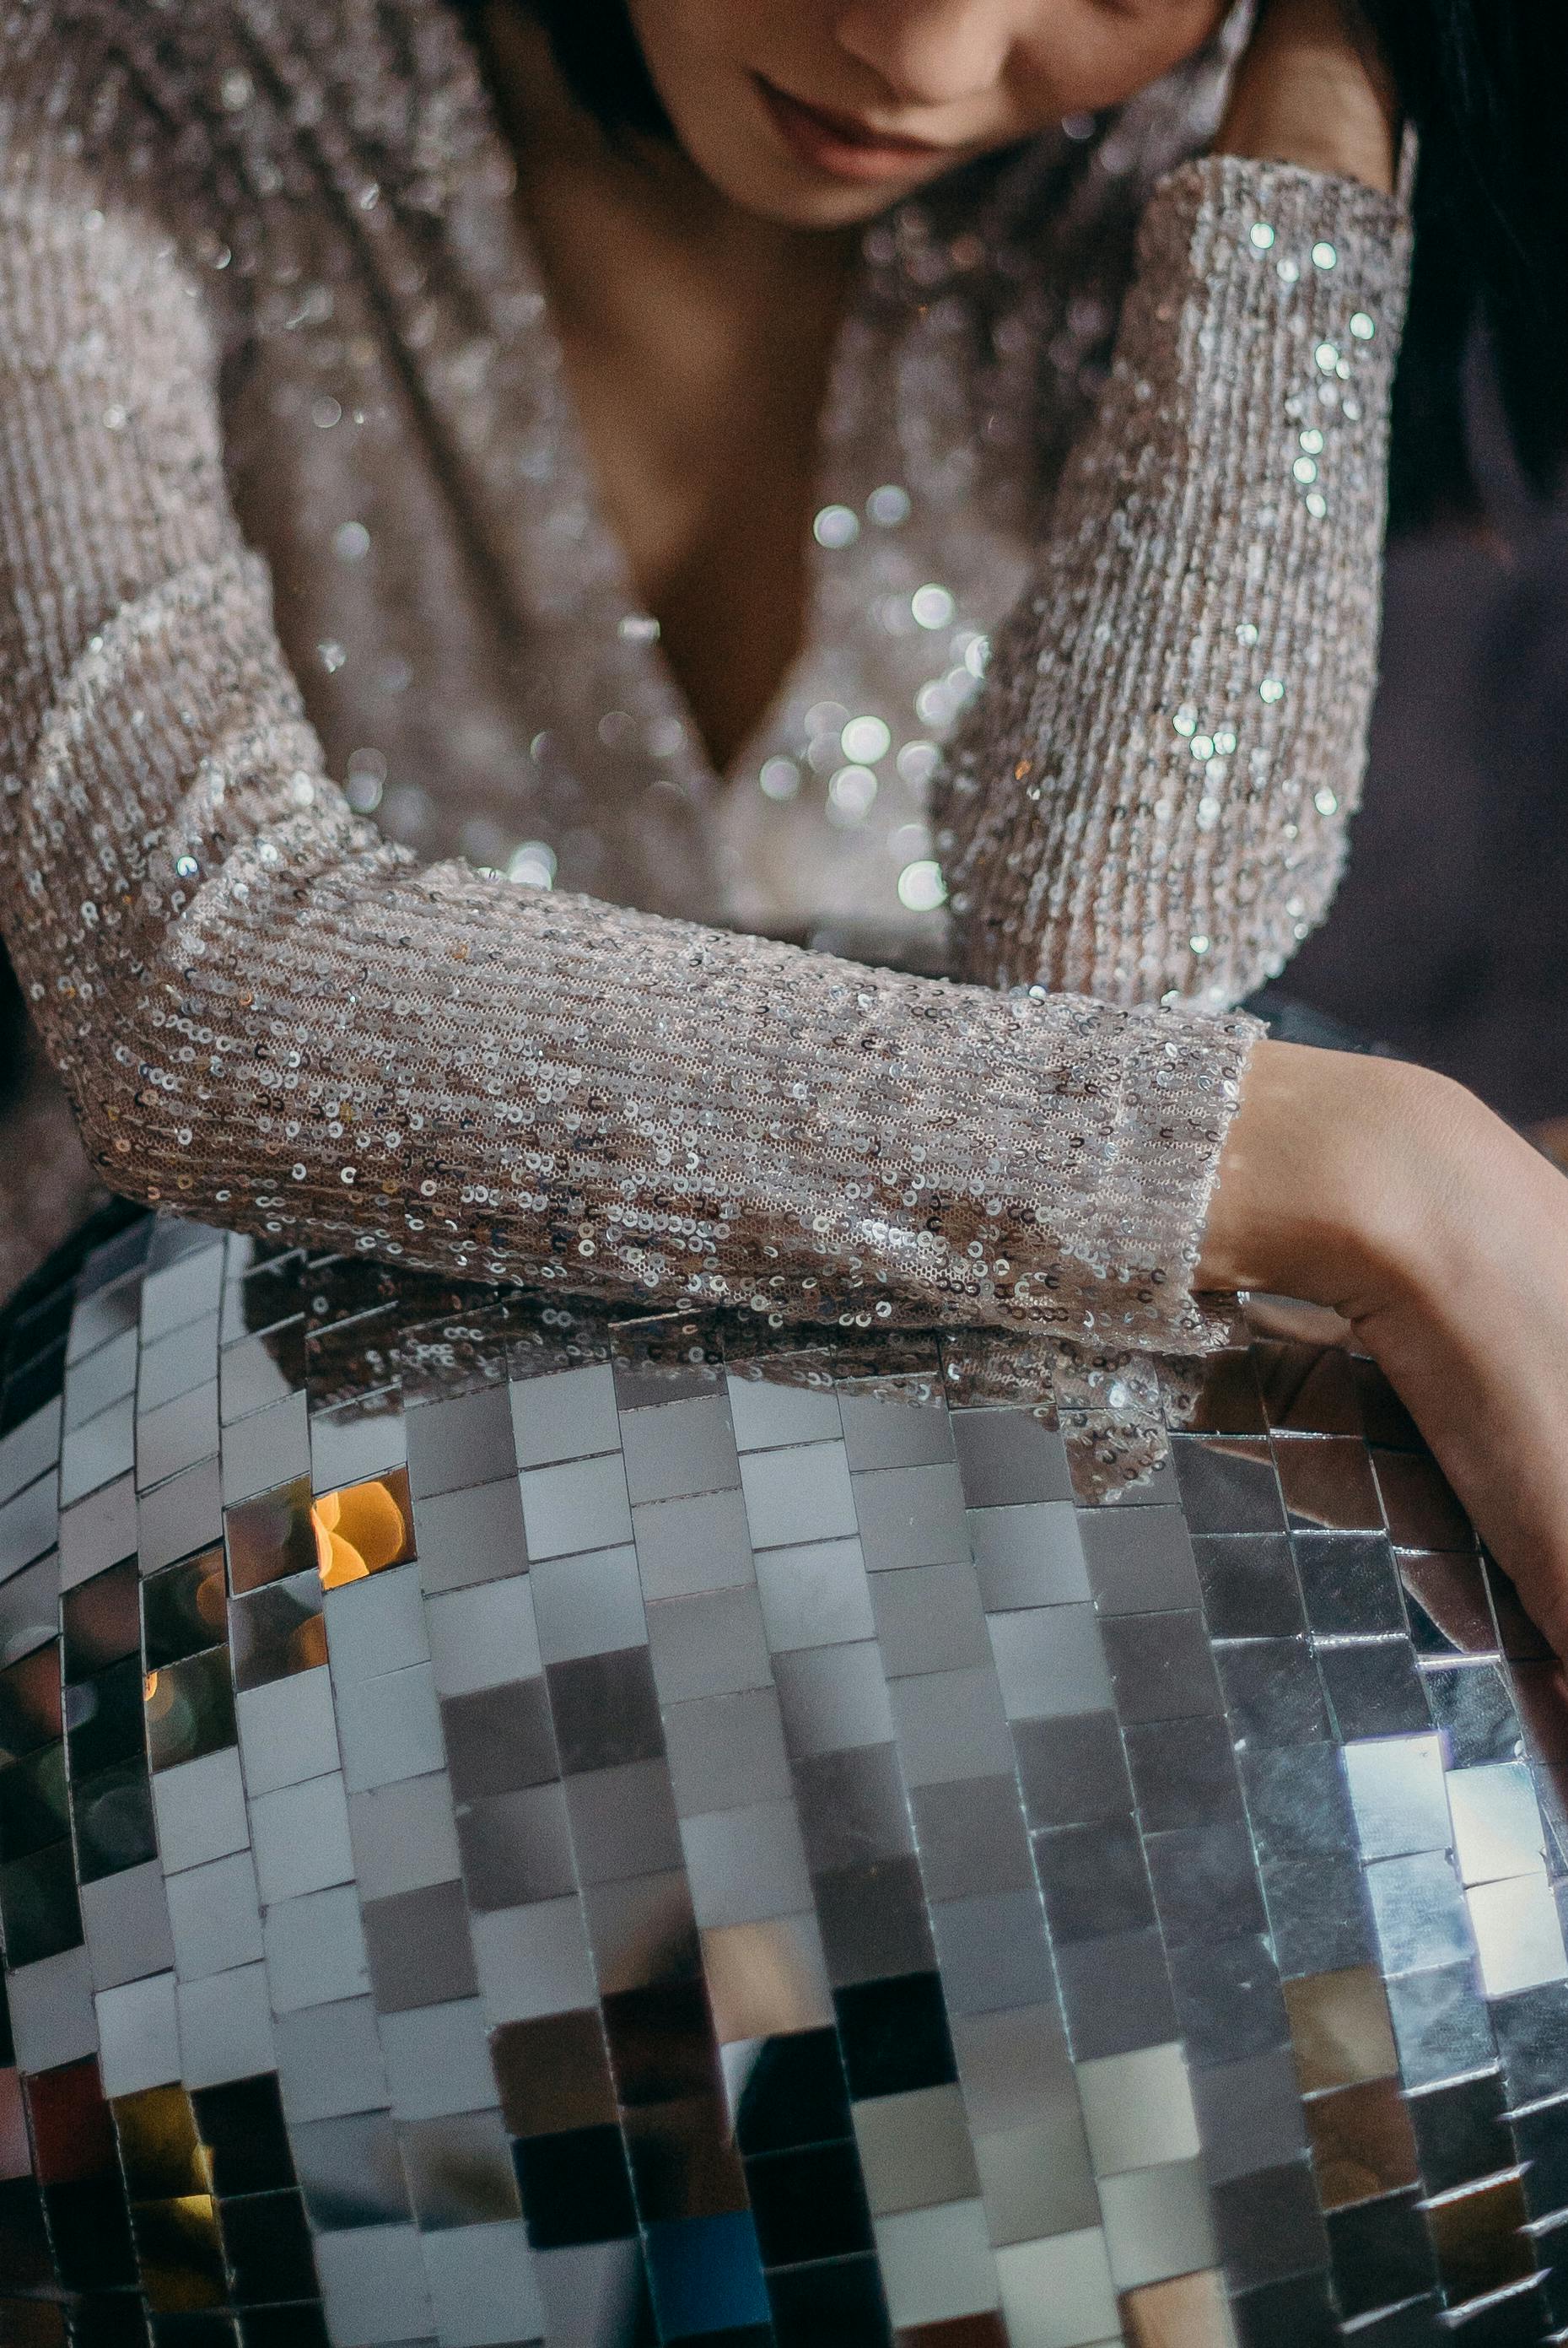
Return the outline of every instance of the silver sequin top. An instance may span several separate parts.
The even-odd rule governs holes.
[[[808,641],[774,709],[730,777],[712,774],[594,498],[478,64],[446,0],[0,0],[0,750],[6,830],[0,913],[36,1020],[106,1181],[214,1220],[487,1277],[798,1317],[1008,1325],[1112,1354],[1203,1346],[1210,1325],[1189,1290],[1207,1197],[1255,1025],[1227,1008],[1281,964],[1328,901],[1358,787],[1374,669],[1386,417],[1408,263],[1399,209],[1359,186],[1230,160],[1182,163],[1214,115],[1214,69],[1184,73],[1096,139],[1076,123],[874,226],[825,416]]]

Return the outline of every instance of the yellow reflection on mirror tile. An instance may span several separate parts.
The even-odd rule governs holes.
[[[333,1589],[410,1560],[415,1554],[411,1500],[405,1470],[398,1469],[364,1482],[316,1496],[312,1510],[318,1564],[323,1587]]]
[[[110,2106],[118,2140],[128,2194],[133,2201],[154,2201],[209,2193],[212,2184],[208,2149],[200,2143],[190,2098],[185,2087],[170,2085],[114,2098]]]
[[[215,2201],[208,2193],[132,2204],[132,2219],[138,2265],[148,2302],[156,2313],[173,2313],[222,2306],[228,2291]]]

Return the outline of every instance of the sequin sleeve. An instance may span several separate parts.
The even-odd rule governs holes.
[[[211,323],[164,239],[78,185],[66,149],[24,166],[13,140],[0,180],[0,675],[4,677],[5,934],[97,1164],[115,1189],[236,1226],[484,1275],[674,1302],[736,1303],[789,1318],[843,1314],[1002,1324],[1159,1348],[1205,1342],[1206,1321],[1189,1293],[1202,1218],[1253,1024],[1027,997],[897,974],[438,866],[420,870],[354,816],[330,779],[275,637],[267,569],[240,541],[224,485]]]
[[[1389,413],[1408,284],[1410,237],[1401,206],[1358,182],[1218,156],[1181,167],[1161,184],[1145,215],[1109,383],[1061,484],[1034,581],[999,639],[989,682],[952,750],[943,810],[946,857],[968,973],[994,983],[1080,989],[1109,1001],[1235,1003],[1280,969],[1327,909],[1343,864],[1346,819],[1359,798],[1377,664]]]

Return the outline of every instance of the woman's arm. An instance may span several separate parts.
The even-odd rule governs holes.
[[[45,98],[71,62],[0,52],[0,765],[5,783],[0,916],[25,988],[104,1177],[117,1189],[213,1220],[484,1275],[652,1299],[748,1303],[789,1318],[845,1314],[979,1321],[1159,1347],[1203,1343],[1205,1323],[1188,1293],[1203,1212],[1252,1030],[1247,1022],[997,997],[479,878],[457,864],[420,870],[354,818],[329,779],[273,632],[267,572],[240,541],[224,483],[212,339],[201,303],[159,229],[126,196],[86,182]],[[52,45],[42,10],[0,11],[13,39]]]
[[[1264,1043],[1251,1061],[1208,1224],[1200,1280],[1217,1288],[1248,1287],[1303,1296],[1337,1312],[1391,1377],[1487,1540],[1558,1653],[1568,1658],[1568,1185],[1545,1158],[1450,1081],[1400,1064]],[[1348,34],[1341,0],[1271,0],[1236,87],[1219,143],[1235,153],[1288,158],[1390,185],[1397,131],[1397,107],[1374,57]]]
[[[1384,100],[1340,26],[1336,0],[1290,0],[1268,13],[1242,69],[1218,154],[1171,174],[1147,209],[1109,385],[1060,486],[1033,584],[999,639],[988,684],[956,745],[945,793],[948,865],[969,972],[995,982],[1078,988],[1112,1000],[1235,1002],[1278,971],[1327,909],[1342,867],[1346,819],[1358,798],[1376,674],[1389,409],[1409,278],[1409,227],[1390,195],[1394,129]],[[1333,68],[1338,97],[1322,121],[1314,110]]]

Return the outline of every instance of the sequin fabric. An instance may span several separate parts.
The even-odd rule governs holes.
[[[539,294],[510,209],[511,170],[458,22],[434,0],[236,1],[177,8],[7,0],[0,22],[0,643],[6,938],[97,1166],[113,1188],[249,1230],[496,1280],[840,1322],[1009,1324],[1068,1343],[1110,1430],[1150,1386],[1131,1358],[1212,1346],[1220,1333],[1190,1294],[1200,1228],[1255,1024],[1225,1009],[1322,907],[1358,771],[1371,664],[1381,454],[1405,265],[1399,211],[1370,193],[1287,170],[1217,160],[1178,168],[1153,199],[1114,371],[1064,487],[1060,541],[1050,494],[1111,333],[1135,201],[1213,107],[1213,75],[1179,85],[1074,160],[1071,136],[977,184],[969,234],[917,207],[874,230],[829,420],[815,633],[758,761],[718,792],[594,511]],[[906,974],[696,923],[781,911],[733,892],[796,861],[821,879],[816,914],[945,923],[938,852],[914,855],[914,800],[1041,531],[1044,565],[971,707],[944,822],[964,900],[945,979]],[[781,760],[798,777],[788,852],[769,861],[753,822],[788,804]],[[850,837],[878,802],[899,819],[862,854]],[[1028,230],[1058,221],[1030,280]],[[712,861],[735,825],[756,849]]]
[[[1103,1498],[1088,1426],[1035,1342],[994,1333],[768,1333],[734,1316],[626,1319],[122,1213],[39,1280],[0,1325],[0,2333],[8,2343],[200,2347],[882,2348],[1528,2348],[1568,2322],[1568,1965],[1563,1935],[1567,1725],[1559,1675],[1378,1372],[1258,1306],[1135,1496]]]

